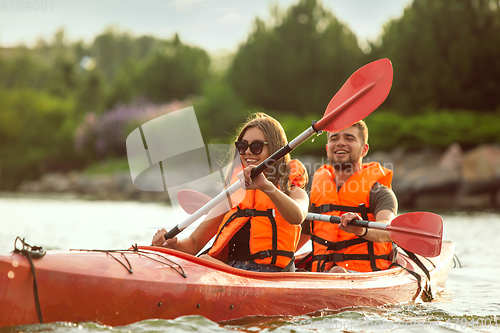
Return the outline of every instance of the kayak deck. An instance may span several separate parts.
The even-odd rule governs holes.
[[[94,250],[50,251],[41,258],[32,260],[35,268],[38,293],[34,293],[34,280],[29,260],[21,254],[0,255],[0,327],[40,323],[41,317],[45,323],[58,321],[75,322],[91,321],[113,326],[124,325],[147,319],[171,319],[185,315],[200,315],[216,322],[251,316],[301,315],[324,309],[336,310],[352,307],[366,306],[371,307],[408,302],[416,299],[422,291],[416,279],[400,267],[378,272],[360,273],[323,273],[301,272],[265,273],[246,271],[207,261],[188,254],[169,249],[153,247],[139,247],[132,250],[114,251]],[[432,291],[437,292],[443,289],[453,262],[454,244],[444,241],[440,257],[422,260],[431,272]],[[400,255],[400,264],[425,276],[405,257]]]

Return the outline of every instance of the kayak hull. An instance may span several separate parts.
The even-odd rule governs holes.
[[[297,316],[324,309],[336,310],[364,306],[372,307],[409,302],[420,296],[421,289],[416,279],[400,267],[378,272],[341,274],[301,272],[271,273],[249,272],[214,263],[174,250],[152,247],[140,247],[134,250],[114,251],[49,251],[41,258],[32,260],[35,271],[35,279],[28,259],[17,252],[0,256],[0,327],[56,322],[94,322],[114,326],[125,325],[147,319],[172,319],[185,315],[200,315],[217,322],[251,316]],[[443,289],[453,262],[454,243],[444,242],[440,257],[422,261],[431,269],[431,285],[434,293]],[[406,257],[400,256],[400,263],[413,270],[419,271]]]

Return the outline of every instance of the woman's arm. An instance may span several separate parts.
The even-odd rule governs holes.
[[[166,232],[165,228],[157,231],[153,238],[152,244],[156,246],[161,246],[177,250],[191,254],[196,255],[210,240],[217,232],[219,225],[222,221],[224,214],[221,214],[217,216],[211,216],[210,212],[205,219],[193,232],[189,237],[179,240],[175,237],[171,239],[165,240],[164,236]]]
[[[309,204],[309,199],[306,192],[302,189],[294,185],[290,189],[290,196],[288,196],[271,184],[273,188],[269,190],[263,190],[273,202],[276,207],[283,218],[291,224],[301,224],[304,220],[306,218]]]
[[[309,203],[309,199],[307,193],[302,189],[294,185],[291,186],[289,196],[278,189],[261,173],[252,180],[250,176],[252,170],[255,166],[251,166],[244,169],[242,181],[245,181],[245,189],[258,189],[264,192],[272,201],[283,218],[291,224],[299,224],[303,222],[307,214]]]

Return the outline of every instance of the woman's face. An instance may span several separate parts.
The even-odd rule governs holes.
[[[253,165],[257,166],[258,165],[270,156],[269,151],[269,145],[264,143],[261,153],[257,155],[251,152],[250,147],[246,149],[245,153],[242,155],[240,155],[244,167],[249,167],[247,166]],[[251,127],[246,130],[241,140],[249,144],[256,142],[266,142],[267,140],[264,134],[259,128],[255,127]]]

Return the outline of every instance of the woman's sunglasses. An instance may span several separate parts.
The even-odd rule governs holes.
[[[236,141],[235,144],[236,148],[238,151],[240,155],[244,155],[248,148],[250,147],[250,152],[251,150],[252,154],[257,155],[261,154],[264,146],[268,144],[268,142],[262,141],[254,141],[250,144],[245,141]]]

